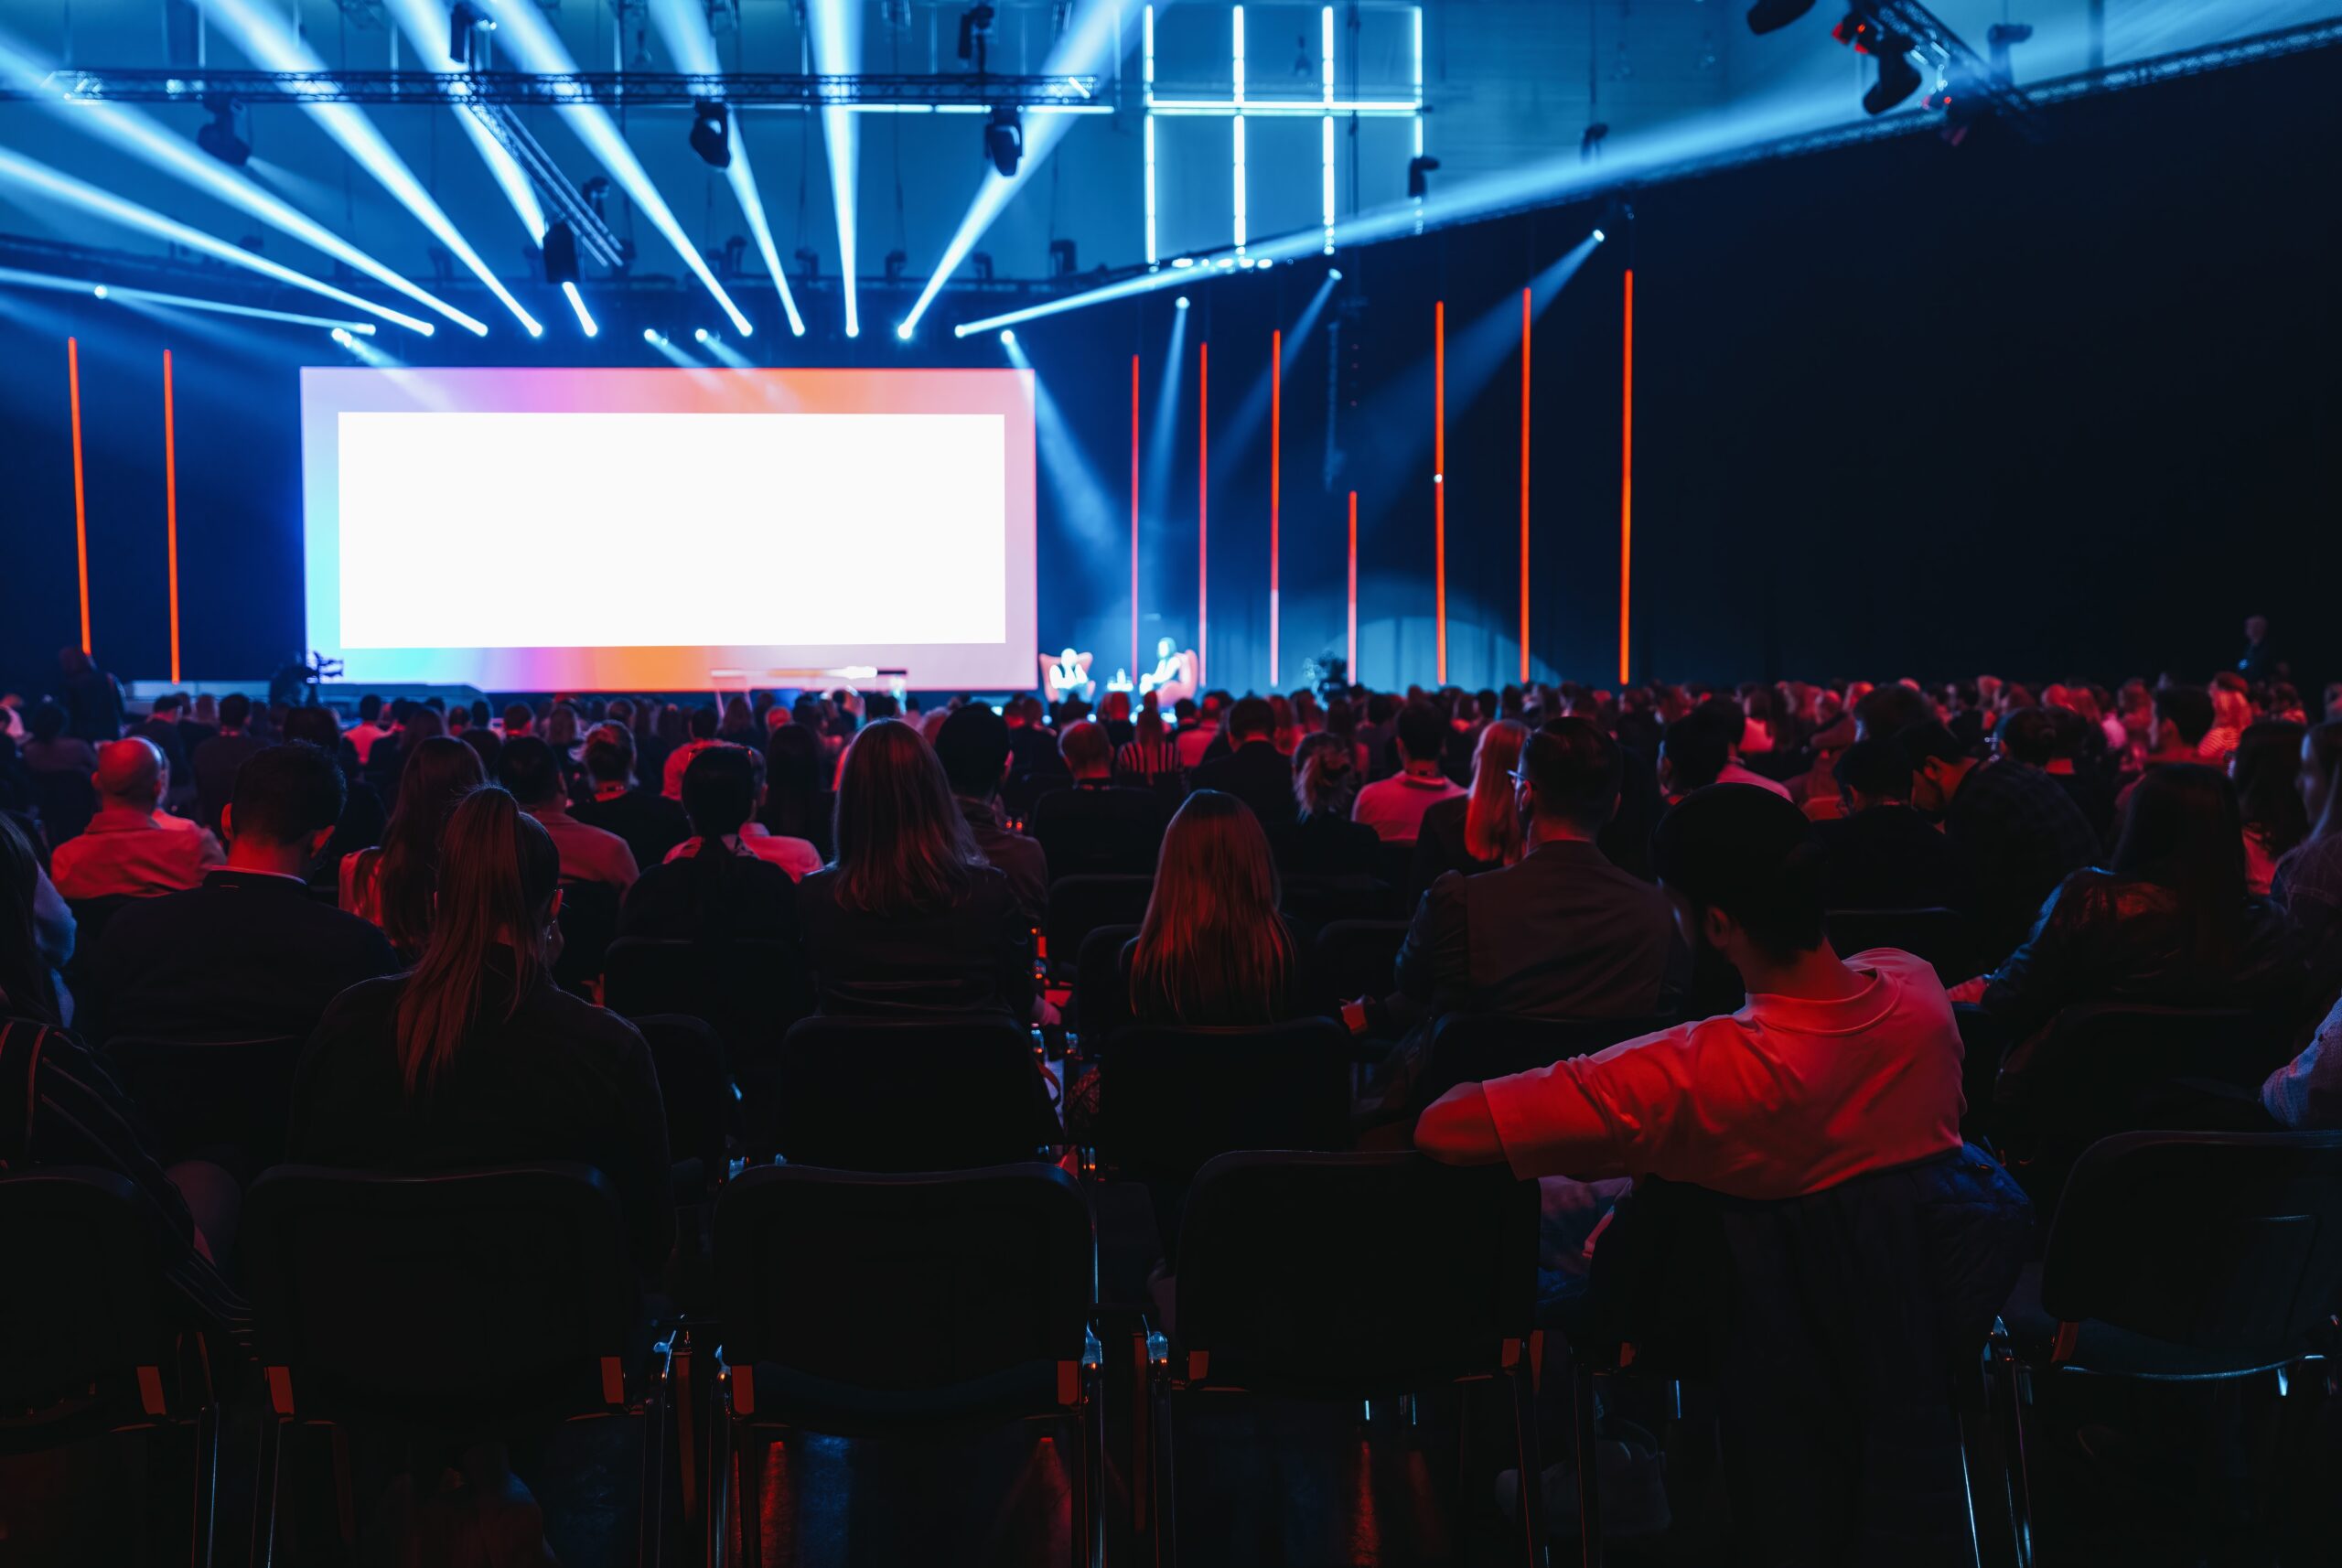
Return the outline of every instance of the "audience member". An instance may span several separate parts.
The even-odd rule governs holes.
[[[2100,844],[2083,814],[2056,781],[2039,770],[2011,760],[1981,761],[1961,748],[1946,725],[1931,722],[1904,732],[1896,740],[1913,771],[1913,802],[1920,811],[1941,815],[1954,860],[1954,906],[1966,915],[1977,952],[1988,961],[2012,950],[2025,937],[2044,900],[2067,875],[2096,859]]]
[[[1028,832],[1040,848],[1052,878],[1079,875],[1147,875],[1153,872],[1165,830],[1164,806],[1155,791],[1116,785],[1112,773],[1112,744],[1104,725],[1084,721],[1069,725],[1059,737],[1059,749],[1072,779],[1070,786],[1041,794],[1028,814]]]
[[[167,803],[184,807],[190,802],[191,787],[196,776],[189,765],[189,758],[177,721],[179,698],[168,694],[154,699],[148,716],[128,728],[126,735],[148,739],[156,745],[169,769],[175,793],[182,798]],[[217,816],[198,811],[195,817],[205,826],[217,830]]]
[[[640,873],[635,857],[623,837],[573,818],[558,753],[548,740],[524,735],[507,741],[500,753],[498,781],[543,827],[560,853],[564,877],[566,881],[600,883],[625,890]]]
[[[479,785],[465,795],[446,821],[435,919],[412,973],[363,982],[340,993],[317,1026],[297,1071],[288,1156],[296,1162],[376,1170],[428,1170],[552,1160],[589,1164],[612,1182],[638,1268],[647,1280],[660,1275],[675,1235],[664,1109],[650,1050],[631,1023],[561,991],[551,978],[559,946],[560,856],[550,836],[504,789]],[[439,736],[468,759],[470,749]]]
[[[1710,714],[1694,712],[1666,725],[1656,770],[1664,796],[1670,804],[1717,782],[1730,760],[1730,745],[1726,735]]]
[[[344,803],[334,831],[322,852],[313,857],[306,877],[315,896],[338,903],[341,864],[350,854],[381,843],[388,817],[379,792],[363,779],[354,753],[331,710],[317,706],[303,706],[288,709],[283,728],[285,740],[309,743],[335,758],[345,783]]]
[[[158,748],[144,736],[109,742],[100,748],[94,784],[100,805],[84,832],[52,852],[51,875],[60,894],[71,901],[119,896],[148,897],[196,887],[209,868],[225,859],[218,840],[207,829],[160,809],[168,787],[167,768]]]
[[[19,759],[28,773],[77,773],[86,778],[95,773],[98,755],[90,742],[67,733],[68,716],[66,710],[55,702],[45,701],[35,705],[26,722],[31,737],[19,746]]]
[[[1190,777],[1195,790],[1217,790],[1242,801],[1261,825],[1272,827],[1291,822],[1296,813],[1290,763],[1274,744],[1274,714],[1271,703],[1259,697],[1245,697],[1230,707],[1225,732],[1230,746],[1225,755],[1194,768]]]
[[[231,798],[236,772],[246,760],[260,749],[261,743],[249,733],[252,705],[250,698],[240,693],[230,693],[219,703],[220,732],[199,748],[192,762],[196,794],[197,820],[208,828],[218,829],[221,811]]]
[[[1250,810],[1233,795],[1200,789],[1184,802],[1164,832],[1152,893],[1139,934],[1124,951],[1133,1017],[1139,1022],[1194,1026],[1233,1026],[1275,1022],[1295,1015],[1297,964],[1295,947],[1281,914],[1278,875],[1264,832]]]
[[[847,747],[840,779],[834,862],[799,885],[799,926],[825,1012],[897,1014],[992,1008],[1024,1022],[1034,1011],[1031,924],[1006,875],[983,858],[940,763],[916,730],[897,720],[866,726]],[[972,747],[997,757],[997,730]],[[990,711],[972,704],[959,714]]]
[[[1701,703],[1694,716],[1704,715],[1714,726],[1725,744],[1726,759],[1715,777],[1716,782],[1751,785],[1789,799],[1791,795],[1787,785],[1758,774],[1746,767],[1741,760],[1748,730],[1749,718],[1741,703],[1720,695]]]
[[[1828,909],[1903,909],[1948,906],[1956,891],[1953,849],[1944,834],[1927,822],[1911,806],[1913,771],[1901,748],[1892,740],[1875,738],[1853,743],[1838,758],[1834,779],[1847,814],[1815,823],[1815,835],[1824,853],[1823,897]]]
[[[2342,720],[2330,719],[2308,731],[2300,748],[2299,790],[2310,829],[2309,836],[2285,855],[2272,875],[2271,896],[2301,931],[2310,946],[2313,974],[2321,989],[2342,983]]]
[[[195,888],[134,903],[111,918],[94,949],[87,1034],[100,1041],[120,1036],[220,1040],[305,1036],[341,989],[401,968],[397,956],[377,926],[311,898],[306,874],[341,820],[347,785],[334,757],[314,746],[294,741],[255,751],[238,772],[233,794],[222,814],[227,862]]]
[[[2306,726],[2294,721],[2268,720],[2248,725],[2228,763],[2229,774],[2235,788],[2242,823],[2248,887],[2255,895],[2269,894],[2277,865],[2309,835],[2311,826],[2298,785],[2303,745],[2308,734]]]
[[[1465,793],[1441,771],[1440,759],[1448,729],[1437,708],[1426,701],[1413,701],[1400,711],[1396,718],[1394,742],[1402,767],[1400,773],[1368,784],[1357,794],[1352,819],[1373,828],[1383,842],[1413,844],[1418,837],[1422,818],[1433,804]]]
[[[361,697],[357,707],[358,722],[348,733],[348,737],[356,750],[361,768],[369,761],[372,746],[391,733],[380,721],[384,703],[381,695],[370,693]]]
[[[1120,779],[1135,786],[1153,787],[1166,779],[1176,780],[1181,772],[1176,743],[1168,736],[1155,695],[1150,692],[1145,698],[1134,725],[1133,736],[1118,749],[1115,768]]]
[[[458,740],[441,736],[424,740],[406,759],[397,800],[378,846],[360,850],[342,861],[339,908],[376,923],[403,957],[420,954],[433,924],[444,831],[461,799],[486,783],[478,753]]]
[[[1287,877],[1335,879],[1372,877],[1378,874],[1380,837],[1370,825],[1352,820],[1351,814],[1362,779],[1355,743],[1330,731],[1302,739],[1292,760],[1295,818],[1280,825],[1270,837],[1280,871]]]
[[[763,757],[753,749],[720,741],[693,757],[693,765],[707,753],[720,748],[745,753],[744,762],[750,779],[751,797],[750,817],[737,829],[736,843],[730,846],[736,853],[750,855],[778,867],[795,881],[822,867],[823,858],[809,841],[773,833],[754,817],[765,801],[766,789]],[[668,853],[667,860],[677,861],[695,856],[703,847],[701,837],[689,837]]]
[[[1174,739],[1181,768],[1191,772],[1204,761],[1219,733],[1224,704],[1219,693],[1207,692],[1199,706],[1188,699],[1180,699],[1176,709],[1179,721],[1177,732]]]
[[[812,844],[820,860],[825,864],[832,854],[835,797],[826,784],[825,756],[821,736],[809,725],[791,722],[771,731],[765,745],[766,792],[759,818],[771,834],[802,840]]]
[[[1015,762],[1011,730],[1003,717],[981,703],[971,703],[955,711],[942,725],[932,748],[981,856],[1006,875],[1026,926],[1040,926],[1046,914],[1049,869],[1043,846],[1007,827],[995,803],[996,791]]]
[[[618,917],[618,935],[667,940],[741,939],[786,941],[796,935],[797,872],[757,853],[761,842],[790,842],[750,837],[758,789],[757,756],[746,747],[720,745],[699,751],[685,772],[683,808],[695,834],[664,862],[646,870],[626,897]]]
[[[693,757],[707,746],[714,744],[718,719],[717,709],[703,703],[692,711],[687,719],[688,736],[665,755],[662,766],[662,792],[666,798],[680,801],[682,777]]]
[[[1518,721],[1501,720],[1481,726],[1472,755],[1469,795],[1436,801],[1423,813],[1413,855],[1410,886],[1416,891],[1425,889],[1448,871],[1468,875],[1515,863],[1521,852],[1521,825],[1513,775],[1530,730]]]
[[[177,727],[183,749],[190,758],[200,745],[219,733],[218,701],[213,694],[206,693],[190,701],[184,693],[177,695]]]
[[[614,834],[625,842],[639,870],[655,866],[691,834],[690,822],[683,807],[639,786],[635,775],[635,742],[632,733],[623,722],[605,722],[588,730],[583,744],[584,765],[591,787],[588,798],[571,809],[575,821]]]
[[[2301,1131],[2342,1129],[2342,997],[2338,997],[2303,1050],[2291,1061],[2270,1075],[2261,1089],[2261,1100],[2268,1113],[2285,1128]]]
[[[98,668],[89,654],[77,648],[66,648],[59,655],[59,697],[69,716],[67,733],[95,746],[122,737],[124,714],[121,693],[113,676]]]

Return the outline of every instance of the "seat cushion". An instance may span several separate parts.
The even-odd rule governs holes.
[[[2242,1353],[2176,1344],[2092,1319],[2078,1325],[2073,1351],[2061,1369],[2088,1374],[2163,1380],[2194,1380],[2238,1378],[2286,1366],[2304,1352],[2305,1346],[2278,1351],[2261,1347]],[[2041,1269],[2037,1262],[2025,1268],[2001,1316],[2017,1358],[2034,1367],[2049,1368],[2059,1323],[2041,1305]]]

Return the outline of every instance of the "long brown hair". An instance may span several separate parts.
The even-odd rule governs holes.
[[[1233,796],[1209,789],[1192,793],[1173,817],[1161,845],[1155,881],[1131,963],[1131,999],[1136,1015],[1207,1026],[1273,1022],[1281,1014],[1295,962],[1294,942],[1279,910],[1280,885],[1265,833],[1249,809]]]
[[[409,750],[401,771],[397,804],[384,829],[381,844],[360,861],[357,879],[362,908],[371,903],[387,937],[403,952],[420,949],[430,933],[444,831],[459,801],[486,783],[480,754],[460,739],[435,736],[424,738]]]
[[[842,907],[881,916],[920,915],[948,907],[962,897],[972,881],[969,867],[982,861],[938,757],[917,728],[891,718],[863,726],[848,746],[841,762],[834,820],[835,897]]]
[[[1473,779],[1466,811],[1465,840],[1466,853],[1477,861],[1509,865],[1519,858],[1522,839],[1512,775],[1529,732],[1522,723],[1502,719],[1485,726],[1475,747]]]
[[[490,950],[509,945],[513,956],[513,983],[504,1016],[510,1018],[548,967],[548,928],[560,874],[559,854],[545,829],[500,788],[487,785],[466,795],[447,822],[436,919],[419,961],[405,983],[395,1015],[402,1081],[410,1096],[430,1087],[450,1065],[467,1032],[478,1019]]]

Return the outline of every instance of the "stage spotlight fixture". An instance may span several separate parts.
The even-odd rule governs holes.
[[[581,277],[575,233],[567,221],[556,220],[546,228],[543,242],[543,259],[546,281],[557,286],[575,285]]]
[[[1180,295],[1175,301],[1176,308],[1181,311],[1187,311],[1190,306],[1190,302],[1187,296]]]
[[[451,9],[448,53],[458,69],[468,70],[472,64],[472,47],[475,32],[482,30],[493,31],[496,22],[467,0],[458,0]]]
[[[1596,228],[1592,231],[1591,238],[1597,243],[1604,242],[1606,239],[1606,234],[1602,229]]]
[[[1922,83],[1920,73],[1907,57],[1916,46],[1910,38],[1890,33],[1880,39],[1875,50],[1878,65],[1878,80],[1864,95],[1862,104],[1867,113],[1876,115],[1895,107],[1918,91]]]
[[[911,323],[907,321],[899,324],[896,329],[896,335],[900,340],[908,341],[913,338],[914,328]]]
[[[643,339],[646,343],[655,346],[665,342],[663,336],[654,328],[645,328],[642,334]]]
[[[1426,196],[1428,188],[1428,175],[1439,169],[1441,166],[1439,158],[1426,156],[1418,156],[1412,158],[1407,166],[1407,195],[1412,199],[1422,199]]]
[[[957,57],[962,62],[972,64],[980,74],[985,70],[985,52],[996,13],[993,5],[979,3],[963,11],[959,21]]]
[[[1582,134],[1580,153],[1582,162],[1590,162],[1599,157],[1610,128],[1606,122],[1595,122],[1587,125]]]
[[[1328,280],[1336,282],[1340,282],[1344,274],[1338,269],[1329,269],[1327,274]]]
[[[1747,13],[1747,23],[1753,34],[1763,35],[1788,26],[1800,18],[1812,8],[1816,0],[1757,0]]]
[[[1023,156],[1024,141],[1020,113],[1014,104],[1004,104],[994,107],[983,134],[983,151],[996,171],[1003,178],[1014,178]]]
[[[1078,271],[1078,253],[1076,242],[1069,237],[1051,240],[1048,250],[1051,276],[1068,276]]]
[[[697,344],[705,345],[710,341],[711,336],[707,329],[702,328],[694,329],[693,339]]]
[[[241,167],[248,162],[252,152],[250,145],[237,134],[234,127],[235,102],[223,95],[212,95],[202,101],[212,118],[197,131],[196,143],[201,150],[227,166]]]
[[[1001,343],[1004,347],[1014,347],[1016,340],[1015,335],[1013,329],[1004,328],[999,335]]]
[[[105,300],[109,297],[109,291],[106,285],[94,285],[92,292],[93,297],[101,301]]]
[[[728,112],[722,101],[704,98],[693,101],[694,117],[689,135],[689,145],[704,162],[715,168],[728,168],[732,159],[729,137]]]
[[[900,281],[907,267],[908,260],[907,252],[899,248],[887,252],[884,260],[884,277],[888,284],[895,284]]]

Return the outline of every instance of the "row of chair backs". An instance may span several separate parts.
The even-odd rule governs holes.
[[[1842,957],[1878,947],[1904,950],[1930,963],[1946,985],[1955,984],[1978,972],[1986,961],[1979,958],[1967,919],[1959,911],[1945,908],[1837,909],[1825,914],[1825,930],[1833,950]]]
[[[1219,1028],[1144,1026],[1128,1027],[1097,1045],[1101,1088],[1094,1141],[1101,1162],[1130,1179],[1183,1183],[1211,1157],[1228,1151],[1269,1148],[1339,1150],[1350,1147],[1350,1042],[1339,1026],[1326,1018],[1306,1018],[1264,1027]]]
[[[0,1236],[5,1236],[12,1267],[0,1294],[0,1452],[18,1442],[56,1442],[66,1429],[77,1434],[109,1429],[144,1408],[134,1369],[167,1367],[173,1336],[164,1303],[152,1206],[126,1177],[110,1170],[59,1167],[0,1177]]]
[[[1377,1386],[1403,1391],[1485,1371],[1499,1362],[1505,1340],[1525,1339],[1532,1330],[1540,1207],[1536,1184],[1519,1182],[1505,1166],[1448,1167],[1411,1153],[1339,1154],[1250,1152],[1221,1155],[1203,1165],[1188,1193],[1181,1234],[1176,1308],[1176,1337],[1184,1351],[1205,1353],[1209,1380],[1301,1393]]]
[[[817,1015],[796,1023],[783,1041],[777,1062],[775,1150],[791,1164],[865,1171],[931,1171],[1002,1165],[1034,1159],[1044,1148],[1062,1142],[1062,1133],[1026,1028],[995,1013],[919,1018]]]
[[[1406,920],[1349,918],[1328,922],[1317,931],[1308,950],[1304,972],[1305,998],[1307,1004],[1333,1014],[1343,1002],[1362,997],[1388,995],[1393,988],[1396,961],[1410,927]]]
[[[744,940],[700,941],[621,938],[609,944],[602,966],[605,1005],[630,1019],[657,1015],[678,1015],[700,1018],[714,1029],[723,1041],[736,1078],[755,1079],[791,1025],[814,1010],[813,983],[804,956],[794,943]]]
[[[1996,1115],[2016,1151],[2042,1167],[2061,1166],[2102,1137],[2142,1128],[2187,1123],[2190,1097],[2178,1084],[2191,1079],[2256,1092],[2263,1076],[2291,1055],[2275,1020],[2243,1010],[2192,1009],[2119,1004],[2095,1004],[2067,1008],[2036,1037],[2015,1047],[2003,1064],[1996,1090]]]
[[[563,938],[563,948],[554,966],[554,977],[565,989],[581,993],[602,972],[610,944],[616,940],[622,896],[621,889],[607,882],[564,880],[562,884],[563,903],[558,919]]]
[[[1086,938],[1101,926],[1141,926],[1152,896],[1154,878],[1150,875],[1073,875],[1051,883],[1045,932],[1047,949],[1054,972],[1069,977]]]
[[[2267,1366],[2300,1354],[2342,1304],[2342,1133],[2302,1133],[2130,1132],[2094,1144],[2073,1166],[2052,1225],[2042,1269],[2041,1305],[2061,1322],[2097,1320],[2156,1339]]]
[[[1093,1286],[1096,1252],[1088,1206],[1077,1182],[1056,1166],[1029,1163],[962,1172],[876,1175],[789,1165],[753,1168],[725,1188],[715,1213],[716,1302],[725,1361],[734,1367],[775,1367],[832,1388],[894,1394],[920,1390],[965,1394],[993,1380],[1082,1358]]]
[[[452,1174],[396,1176],[289,1165],[268,1172],[251,1188],[243,1218],[242,1249],[260,1360],[272,1371],[272,1394],[280,1412],[312,1419],[350,1419],[437,1431],[491,1431],[624,1404],[612,1372],[638,1362],[646,1337],[646,1314],[613,1187],[600,1172],[584,1165],[549,1163]]]
[[[115,1036],[103,1051],[124,1090],[143,1115],[157,1157],[164,1165],[196,1157],[209,1158],[242,1174],[252,1174],[282,1159],[288,1133],[294,1081],[303,1042],[291,1036],[198,1041]]]

